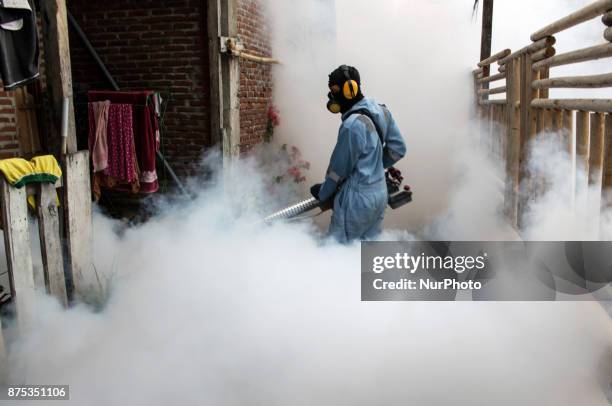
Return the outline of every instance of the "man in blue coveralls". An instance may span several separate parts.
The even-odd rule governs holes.
[[[329,233],[339,241],[344,243],[359,239],[371,239],[380,234],[388,197],[385,176],[385,170],[402,158],[406,152],[406,146],[400,131],[387,107],[365,97],[362,92],[359,72],[354,67],[342,65],[329,75],[328,110],[334,114],[341,113],[342,123],[340,127],[337,142],[332,154],[324,183],[315,185],[311,189],[312,195],[320,201],[322,205],[333,203],[333,213]]]

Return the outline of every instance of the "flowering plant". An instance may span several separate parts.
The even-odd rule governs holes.
[[[274,128],[280,125],[280,117],[278,109],[274,105],[270,105],[268,109],[267,115],[268,119],[266,132],[264,136],[264,142],[270,142],[274,133]]]
[[[300,183],[306,180],[305,176],[303,174],[303,170],[308,170],[310,167],[310,162],[303,159],[301,152],[297,147],[284,144],[281,148],[280,152],[282,161],[287,165],[286,171],[275,178],[276,182],[279,183],[285,180],[290,180],[296,183]]]

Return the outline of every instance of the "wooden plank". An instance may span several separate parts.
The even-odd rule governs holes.
[[[496,94],[505,93],[506,91],[506,86],[502,86],[502,87],[493,88],[489,89],[482,89],[478,91],[478,94],[481,95],[485,95]]]
[[[240,80],[240,63],[239,59],[232,56],[228,53],[221,55],[221,93],[223,101],[223,150],[224,162],[239,155],[240,151],[240,101],[238,96]],[[225,0],[220,2],[220,32],[222,36],[233,38],[238,37],[237,14],[237,0]]]
[[[536,62],[549,58],[555,55],[557,50],[553,47],[549,47],[533,53],[531,56],[533,61]]]
[[[38,194],[38,185],[36,184],[29,184],[25,186],[27,196],[34,196]],[[62,178],[59,178],[53,186],[57,189],[58,188],[62,188],[63,184]]]
[[[481,83],[479,84],[485,83],[489,83],[491,82],[500,80],[505,79],[505,74],[503,73],[499,73],[494,75],[478,79],[477,78],[477,83]]]
[[[498,105],[505,105],[507,104],[507,100],[505,99],[497,99],[493,100],[485,100],[480,102],[480,104],[483,106]]]
[[[557,141],[561,146],[563,143],[563,130],[564,110],[556,110],[552,112],[552,130]]]
[[[37,211],[41,252],[45,283],[48,293],[58,299],[62,305],[67,306],[66,282],[65,279],[62,252],[62,247],[60,239],[59,218],[58,207],[56,201],[56,193],[54,185],[47,183],[42,183],[37,185],[39,190],[37,197]]]
[[[603,168],[603,172],[602,187],[604,194],[608,200],[607,203],[607,208],[609,208],[612,206],[612,140],[612,115],[607,113],[605,120],[605,147]],[[602,207],[602,210],[606,208],[606,207]]]
[[[531,40],[536,41],[548,36],[552,35],[584,22],[590,20],[599,16],[611,9],[612,9],[612,0],[599,0],[571,14],[552,23],[531,35]]]
[[[544,67],[553,67],[586,61],[595,60],[612,56],[612,44],[607,43],[561,54],[560,54],[538,62],[533,65],[533,70],[538,70]]]
[[[511,60],[507,65],[507,98],[508,102],[507,107],[507,136],[506,159],[506,179],[504,205],[505,212],[511,225],[518,227],[518,208],[519,186],[520,150],[520,112],[516,105],[520,102],[520,65],[519,60]]]
[[[535,107],[547,109],[574,110],[581,110],[595,112],[600,112],[604,113],[608,112],[612,112],[612,99],[543,99],[541,94],[540,99],[532,100],[532,106]],[[546,89],[542,89],[542,92],[548,91]]]
[[[589,151],[590,131],[590,114],[586,111],[577,111],[576,116],[576,196],[577,200],[580,194],[585,192],[586,185],[588,184]]]
[[[207,19],[206,24],[208,31],[209,71],[210,79],[210,108],[211,144],[221,148],[222,146],[222,123],[223,119],[222,108],[221,83],[221,58],[219,42],[220,32],[220,5],[219,0],[207,0]]]
[[[45,48],[46,69],[45,73],[48,91],[50,92],[53,109],[53,124],[52,133],[54,138],[59,142],[62,118],[62,108],[64,99],[69,98],[68,123],[68,136],[66,143],[68,153],[76,152],[77,148],[76,132],[73,101],[70,53],[66,7],[65,0],[47,0],[41,2],[43,41]]]
[[[534,81],[532,85],[534,89],[553,88],[600,88],[612,86],[612,73],[606,73],[608,74],[603,74],[583,76],[559,77],[539,80]]]
[[[487,66],[511,54],[511,50],[509,49],[505,49],[489,57],[482,61],[477,64],[480,68],[481,67]]]
[[[605,127],[604,114],[600,113],[591,113],[591,120],[590,137],[589,158],[588,181],[589,186],[597,184],[601,179],[604,156],[604,141]]]
[[[89,171],[89,151],[80,151],[66,156],[64,171],[64,207],[66,219],[67,262],[72,282],[75,297],[86,298],[97,293],[98,287],[92,261],[92,214],[91,189]]]
[[[6,348],[4,341],[2,326],[2,322],[0,318],[0,386],[6,386],[9,382],[8,383],[9,371],[9,366]]]
[[[564,110],[563,113],[562,139],[563,144],[566,148],[569,156],[572,160],[575,153],[575,146],[573,134],[574,132],[574,112],[570,110]]]
[[[561,141],[562,147],[564,147],[568,155],[568,177],[571,181],[567,182],[567,185],[563,186],[565,197],[572,207],[575,207],[575,199],[574,201],[576,186],[573,177],[575,173],[575,158],[574,160],[575,153],[574,130],[574,112],[570,110],[563,110],[563,119],[561,131]]]
[[[15,100],[17,111],[17,125],[20,150],[22,156],[31,156],[37,152],[41,151],[40,138],[35,113],[35,104],[34,97],[28,93],[26,87],[22,87],[15,90]]]
[[[529,83],[533,82],[532,60],[531,55],[527,54],[519,58],[520,66],[520,145],[519,160],[520,164],[519,173],[519,181],[520,191],[518,213],[518,224],[520,229],[524,227],[525,214],[529,205],[529,201],[533,193],[532,177],[530,173],[528,164],[530,147],[535,136],[535,127],[531,124],[535,122],[532,118],[533,110],[531,107],[531,101],[535,96],[537,92],[530,88]]]
[[[24,187],[19,189],[10,186],[3,177],[0,181],[0,196],[2,203],[2,215],[4,230],[5,247],[11,293],[15,303],[18,326],[23,332],[28,330],[34,318],[35,296],[35,289],[30,241],[26,196]]]
[[[504,58],[503,58],[498,61],[499,65],[504,65],[511,60],[515,59],[522,55],[527,54],[531,54],[539,51],[543,49],[552,47],[556,43],[556,39],[554,37],[550,36],[537,41],[518,50]]]

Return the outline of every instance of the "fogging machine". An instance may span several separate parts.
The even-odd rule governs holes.
[[[390,166],[385,173],[385,177],[388,194],[388,205],[394,210],[407,204],[412,201],[412,191],[408,185],[402,186],[403,178],[400,170]],[[323,212],[332,208],[331,204],[323,204],[318,200],[313,197],[278,211],[270,215],[263,220],[266,222],[272,222],[277,220],[294,218],[319,207]],[[328,200],[333,201],[333,197]]]

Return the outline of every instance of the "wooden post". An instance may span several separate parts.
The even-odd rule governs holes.
[[[91,191],[89,173],[88,151],[77,152],[76,134],[72,96],[72,84],[66,6],[65,0],[50,0],[41,2],[41,8],[45,49],[47,85],[51,94],[54,109],[55,135],[59,135],[62,121],[62,110],[64,99],[68,99],[68,108],[66,150],[67,154],[64,158],[64,206],[67,247],[67,264],[76,294],[82,296],[90,294],[86,280],[93,279],[92,246]]]
[[[0,386],[6,386],[8,383],[8,374],[9,376],[8,370],[9,368],[7,356],[6,347],[4,343],[4,337],[2,331],[2,323],[0,319]]]
[[[42,262],[43,262],[44,278],[47,292],[58,299],[62,305],[67,306],[66,282],[63,263],[62,252],[62,247],[60,241],[59,218],[58,208],[56,202],[56,190],[54,185],[49,183],[42,183],[37,185],[37,211]]]
[[[576,116],[576,172],[575,185],[576,183],[575,196],[575,200],[584,200],[579,196],[586,193],[588,182],[589,160],[590,123],[590,117],[588,111],[577,111]]]
[[[483,3],[482,26],[481,39],[481,56],[480,60],[482,61],[486,59],[491,56],[492,32],[493,18],[494,0],[484,0]],[[483,77],[489,76],[490,72],[490,66],[488,65],[483,67]],[[484,83],[484,89],[488,88],[488,83]]]
[[[0,181],[0,192],[5,248],[11,293],[15,304],[18,325],[21,331],[27,331],[34,317],[35,295],[35,290],[31,252],[26,195],[26,188],[18,189],[10,186],[3,177]]]
[[[597,184],[601,179],[604,156],[604,136],[605,130],[604,113],[591,113],[590,145],[589,158],[588,181],[589,186]]]
[[[603,195],[605,195],[607,208],[612,207],[612,114],[607,114],[605,121],[605,148],[603,170],[603,176],[602,183]]]
[[[572,208],[575,208],[575,192],[576,188],[575,179],[575,159],[574,161],[575,153],[574,128],[574,112],[570,110],[564,110],[563,113],[562,140],[562,146],[566,149],[568,160],[569,182],[566,190],[567,194],[567,198],[570,203]]]
[[[207,23],[208,35],[209,70],[210,78],[210,109],[211,143],[213,146],[217,145],[222,150],[222,125],[223,119],[222,108],[221,85],[221,69],[220,36],[220,5],[219,0],[205,0],[207,7]]]
[[[75,295],[83,299],[95,295],[95,291],[99,288],[92,262],[92,219],[91,188],[89,180],[89,151],[81,151],[66,156],[64,172],[65,176],[65,202],[67,245],[67,259]]]
[[[68,153],[72,153],[77,151],[76,129],[75,125],[72,86],[70,51],[68,33],[66,6],[65,0],[46,0],[41,2],[43,40],[45,51],[47,88],[51,96],[54,116],[52,132],[55,142],[59,142],[62,117],[62,108],[64,99],[69,98],[68,129],[68,136],[66,143]]]
[[[236,0],[210,0],[208,4],[208,23],[209,41],[214,41],[209,48],[211,84],[211,98],[212,116],[211,121],[213,138],[213,142],[220,141],[223,155],[225,161],[239,155],[240,149],[240,107],[238,95],[240,82],[240,66],[239,59],[232,56],[229,52],[221,53],[221,37],[228,38],[236,38],[238,34]]]
[[[529,199],[532,194],[532,178],[529,172],[528,162],[529,158],[529,150],[532,141],[535,136],[535,128],[532,124],[533,109],[531,107],[531,101],[537,97],[537,90],[530,88],[533,81],[532,60],[530,55],[526,54],[520,58],[520,145],[519,160],[520,164],[519,177],[520,194],[518,204],[518,224],[520,229],[523,225],[524,215],[526,211],[529,203]]]
[[[517,105],[520,103],[520,88],[521,70],[520,68],[522,56],[511,60],[507,63],[507,76],[506,80],[507,92],[507,139],[506,162],[506,180],[504,204],[505,212],[510,222],[514,227],[518,227],[518,207],[519,185],[520,153],[521,140],[520,139],[520,111]]]

